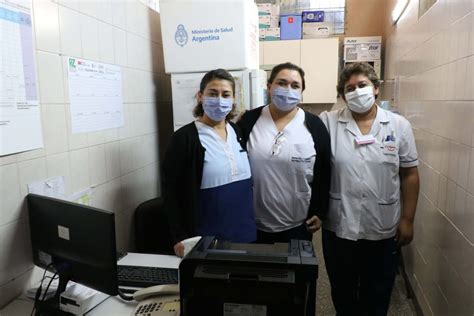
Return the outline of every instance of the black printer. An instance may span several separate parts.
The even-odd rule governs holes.
[[[264,244],[241,244],[218,240],[213,237],[203,237],[182,261],[179,267],[180,278],[181,316],[290,316],[300,316],[315,315],[316,293],[316,282],[318,274],[318,264],[311,241],[292,240],[288,243]]]

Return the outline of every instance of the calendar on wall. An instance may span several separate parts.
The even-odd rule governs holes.
[[[6,155],[39,148],[43,146],[36,68],[31,7],[31,2],[23,0],[0,0],[0,156]]]

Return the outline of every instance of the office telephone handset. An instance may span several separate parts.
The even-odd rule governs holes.
[[[135,301],[139,301],[139,303],[132,315],[137,316],[179,316],[180,312],[179,289],[179,285],[175,284],[169,284],[165,285],[160,285],[154,286],[140,290],[134,293],[133,297]]]

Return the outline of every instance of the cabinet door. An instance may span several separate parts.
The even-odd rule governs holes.
[[[301,41],[297,40],[292,41],[272,41],[262,42],[264,46],[263,53],[263,65],[268,66],[264,68],[269,68],[269,66],[274,66],[281,63],[290,62],[300,66],[301,63],[300,58],[300,45]]]
[[[259,66],[264,65],[264,42],[260,41],[262,42],[259,42]]]
[[[329,38],[327,39],[309,39],[301,41],[301,66],[305,72],[306,89],[303,95],[303,103],[337,103],[337,94],[336,89],[338,76],[339,44],[338,38]]]

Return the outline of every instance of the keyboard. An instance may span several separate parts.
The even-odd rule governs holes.
[[[118,265],[118,280],[119,286],[139,287],[142,288],[148,287],[156,285],[169,284],[178,284],[178,269],[152,267],[130,266]]]

